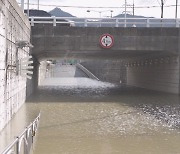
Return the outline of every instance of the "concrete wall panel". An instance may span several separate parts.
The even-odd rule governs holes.
[[[15,69],[16,61],[16,52],[17,48],[16,47],[15,42],[21,40],[30,41],[30,27],[28,19],[24,14],[21,9],[18,5],[16,1],[17,0],[0,0],[0,130],[3,128],[18,110],[22,105],[25,101],[26,97],[26,78],[19,76],[16,75],[16,67]],[[22,49],[18,49],[18,58],[20,59],[25,57],[29,54],[29,50],[28,48],[24,48]]]
[[[136,65],[136,66],[131,65],[127,67],[127,84],[133,86],[159,91],[174,93],[178,94],[179,92],[179,63],[178,56],[176,61],[172,61],[166,62],[160,61],[161,58],[160,57],[156,64],[150,63],[150,61],[148,62],[143,63],[143,65],[139,66]],[[170,59],[173,59],[175,57],[170,57]],[[136,61],[138,64],[137,59],[134,61]],[[144,59],[145,62],[147,59],[146,57],[146,60]],[[142,61],[143,61],[143,59],[139,60]],[[133,62],[131,63],[134,63],[135,65],[135,62]],[[132,59],[131,61],[132,61],[134,60]],[[151,59],[152,61],[154,60],[152,59]]]

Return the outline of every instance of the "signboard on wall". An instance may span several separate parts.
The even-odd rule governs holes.
[[[104,48],[111,48],[112,47],[114,43],[114,39],[112,35],[108,34],[104,34],[100,37],[100,41],[99,39],[101,47]]]

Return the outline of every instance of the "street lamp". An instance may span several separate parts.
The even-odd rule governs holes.
[[[38,1],[38,11],[39,9],[39,0]]]
[[[102,11],[103,12],[111,12],[111,16],[112,18],[112,14],[113,10],[107,10],[101,11],[91,10],[87,10],[87,12],[95,12],[99,13],[99,17],[101,18]]]
[[[125,0],[125,25],[124,25],[126,28],[126,20],[127,16],[126,18],[127,10],[127,0]]]
[[[113,10],[110,10],[111,14],[111,19],[112,17]]]

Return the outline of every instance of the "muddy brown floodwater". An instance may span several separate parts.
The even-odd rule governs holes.
[[[38,113],[40,110],[41,114],[40,124],[33,149],[33,154],[180,154],[180,113],[179,96],[171,94],[157,92],[123,86],[118,86],[111,84],[93,80],[86,78],[47,78],[39,88],[36,94],[29,98],[25,104],[19,112],[20,116],[25,118],[25,121],[31,121]]]

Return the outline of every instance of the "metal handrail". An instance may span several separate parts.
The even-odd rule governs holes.
[[[24,149],[24,153],[29,154],[30,154],[30,151],[33,143],[33,139],[36,133],[40,118],[40,112],[39,114],[32,123],[28,126],[26,128],[20,135],[16,137],[16,138],[13,142],[9,144],[1,154],[9,154],[13,152],[13,154],[20,154]],[[24,143],[23,149],[21,145],[23,144]]]
[[[91,72],[89,70],[79,63],[75,65],[78,67],[76,68],[78,68],[84,72],[89,78],[99,81],[99,78],[98,78]]]
[[[70,24],[70,26],[85,27],[108,27],[108,25],[112,27],[180,27],[180,19],[162,18],[86,18],[68,17],[29,17],[29,19],[32,27],[35,24],[53,24],[53,26],[56,26],[58,24]]]

